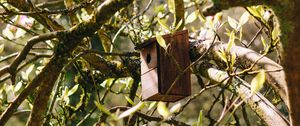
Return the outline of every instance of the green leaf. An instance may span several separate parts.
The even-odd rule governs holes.
[[[118,118],[114,115],[106,108],[102,105],[96,101],[94,101],[94,103],[100,111],[101,111],[107,115],[112,117],[114,120],[118,120]]]
[[[68,96],[70,96],[74,94],[77,90],[79,86],[79,84],[77,84],[70,90],[69,91],[67,95]]]
[[[157,109],[158,113],[163,116],[164,119],[168,119],[171,115],[170,111],[168,109],[165,104],[166,103],[160,102],[158,102]]]
[[[272,39],[275,40],[277,39],[275,38],[278,38],[280,34],[280,30],[279,25],[276,25],[273,30],[272,33]]]
[[[177,31],[180,27],[182,24],[183,20],[181,19],[178,23],[175,28],[175,31]]]
[[[15,38],[15,36],[13,32],[14,32],[16,31],[11,29],[17,29],[13,26],[9,25],[7,25],[3,30],[2,32],[3,36],[11,40]]]
[[[150,110],[154,107],[155,107],[157,102],[151,102],[148,108],[148,110]]]
[[[231,55],[231,67],[232,69],[234,65],[236,60],[236,55],[237,54],[233,53]]]
[[[202,110],[200,110],[198,118],[197,126],[202,126],[203,122],[203,117]]]
[[[181,103],[177,103],[177,104],[171,107],[170,112],[172,113],[179,112],[179,111],[181,107]]]
[[[134,103],[129,97],[125,96],[125,98],[128,102],[129,103],[132,105],[134,105]]]
[[[170,12],[174,14],[175,12],[175,1],[173,0],[169,0],[167,1],[168,3],[168,7]]]
[[[228,17],[228,22],[231,27],[236,30],[238,26],[238,22],[234,19],[229,16]]]
[[[229,52],[233,45],[234,47],[235,43],[235,41],[234,43],[235,39],[235,34],[233,30],[230,34],[229,39],[227,46],[227,47],[226,51]]]
[[[262,16],[258,10],[260,9],[254,6],[252,7],[247,7],[248,11],[254,16],[259,18],[263,17]]]
[[[158,18],[157,20],[158,22],[162,27],[163,28],[169,32],[171,31],[171,30],[164,21],[163,21]]]
[[[127,110],[119,115],[118,119],[121,119],[125,117],[129,116],[139,110],[143,108],[145,104],[144,102],[141,102],[139,103],[135,106]]]
[[[261,41],[264,48],[265,50],[267,48],[266,45],[267,47],[266,43],[265,38],[264,40],[263,36],[261,36]]]
[[[240,17],[239,22],[239,27],[241,27],[243,25],[249,20],[249,16],[250,16],[248,12],[244,12],[242,16]]]
[[[199,14],[199,11],[197,10],[193,12],[189,15],[188,16],[186,20],[185,24],[188,24],[194,22],[197,18]]]
[[[226,53],[222,50],[218,51],[217,50],[217,54],[221,59],[222,60],[227,63]]]
[[[1,54],[4,50],[4,44],[1,44],[0,47],[0,52]]]
[[[15,85],[14,90],[15,92],[19,91],[23,85],[24,84],[20,81]]]
[[[161,35],[156,35],[156,39],[158,43],[162,48],[166,49],[167,47],[166,43],[164,39]]]
[[[100,85],[105,88],[108,87],[113,83],[114,79],[115,78],[109,78],[105,80],[100,84]]]
[[[251,94],[253,94],[257,92],[262,89],[264,83],[266,78],[265,79],[266,74],[265,76],[265,72],[264,70],[260,70],[258,74],[252,79],[251,84]]]
[[[99,39],[100,38],[102,46],[105,52],[109,52],[110,50],[112,41],[110,37],[109,38],[109,34],[108,36],[104,31],[105,30],[98,30],[97,34],[98,32],[98,35]]]

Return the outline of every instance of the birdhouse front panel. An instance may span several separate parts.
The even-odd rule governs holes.
[[[137,48],[141,48],[141,67],[142,97],[144,100],[165,101],[176,101],[185,97],[191,94],[190,77],[190,70],[188,70],[183,73],[183,70],[189,66],[190,62],[189,56],[189,52],[188,31],[186,30],[163,36],[168,46],[167,50],[159,46],[156,40],[156,38],[152,38],[143,43],[144,44]]]
[[[150,97],[154,95],[152,94],[156,94],[159,93],[158,90],[158,77],[157,60],[157,44],[150,44],[143,48],[141,52],[141,77],[142,85],[143,99],[149,98]]]

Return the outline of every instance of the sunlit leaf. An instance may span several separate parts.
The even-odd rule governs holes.
[[[175,105],[171,107],[170,112],[172,113],[179,112],[179,111],[181,107],[181,103],[179,103],[175,104]]]
[[[26,31],[20,28],[17,28],[17,30],[15,34],[15,38],[23,37],[26,33]]]
[[[151,102],[148,108],[148,110],[150,110],[156,106],[157,102]]]
[[[231,27],[231,28],[236,29],[237,29],[238,23],[237,21],[229,16],[228,17],[228,22]]]
[[[168,108],[167,108],[165,103],[163,102],[158,102],[157,109],[158,113],[163,116],[164,119],[168,119],[169,118],[171,114]]]
[[[199,14],[199,11],[197,10],[193,12],[189,15],[188,16],[186,20],[185,24],[188,24],[194,22],[197,18]]]
[[[166,43],[163,37],[162,36],[157,34],[156,37],[156,39],[158,43],[162,48],[166,49],[167,47]]]
[[[114,115],[105,107],[96,101],[94,101],[94,103],[100,111],[101,111],[107,115],[112,117],[114,120],[118,120],[118,118]]]
[[[217,54],[221,59],[222,60],[225,62],[227,62],[227,60],[226,55],[224,51],[217,51]]]
[[[242,16],[240,17],[239,21],[239,25],[240,27],[246,23],[249,19],[249,15],[250,16],[248,12],[244,12]]]
[[[161,12],[165,12],[165,9],[163,4],[155,6],[154,7],[154,12],[156,13]]]
[[[1,54],[4,50],[4,44],[1,44],[0,47],[0,52]]]
[[[267,47],[266,43],[265,38],[264,40],[263,36],[261,36],[261,41],[264,48],[265,50],[267,48],[266,45]]]
[[[272,32],[272,39],[275,40],[276,40],[277,36],[278,38],[280,34],[280,29],[278,24],[277,26],[275,26]]]
[[[203,117],[202,110],[200,110],[197,123],[197,126],[202,126],[203,124]]]
[[[175,29],[175,31],[179,29],[182,24],[183,20],[180,20],[176,26]]]
[[[235,41],[234,43],[235,39],[235,34],[233,30],[230,34],[229,39],[227,46],[226,52],[227,50],[229,52],[233,45],[234,46],[235,45]]]
[[[252,15],[256,17],[261,18],[262,16],[258,10],[260,8],[252,7],[247,7],[247,8]]]
[[[105,80],[100,84],[102,87],[108,87],[113,83],[114,79],[115,78],[109,78]]]
[[[98,30],[97,34],[98,32],[98,35],[99,39],[100,38],[102,46],[105,52],[109,52],[111,47],[112,40],[111,39],[104,31],[105,30]]]
[[[163,21],[159,19],[157,19],[158,22],[162,27],[163,28],[169,32],[171,31],[171,30],[164,21]]]
[[[70,96],[74,94],[77,90],[79,86],[79,84],[77,84],[73,87],[71,88],[73,89],[70,89],[67,95],[68,96]]]
[[[143,108],[145,104],[144,102],[141,102],[139,103],[133,107],[127,110],[119,115],[118,119],[121,119],[125,117],[129,116],[139,110]]]
[[[125,96],[125,98],[129,104],[130,103],[132,105],[134,105],[134,103],[129,97]]]
[[[175,12],[175,1],[173,0],[167,0],[168,4],[169,11],[174,14]]]
[[[236,55],[237,54],[233,53],[231,55],[231,65],[232,69],[236,60]]]
[[[15,92],[19,91],[23,85],[24,84],[20,81],[15,85],[14,90]]]
[[[266,78],[265,79],[266,74],[265,76],[265,72],[264,70],[260,70],[258,74],[252,79],[251,84],[251,94],[253,94],[257,92],[261,89],[262,89],[264,83]]]
[[[11,40],[15,38],[14,33],[11,31],[15,31],[11,29],[16,29],[14,26],[8,25],[3,29],[2,33],[4,37],[6,37]]]
[[[266,21],[268,21],[271,16],[272,15],[270,11],[266,10],[268,11],[265,11],[264,15],[263,13],[263,19]]]

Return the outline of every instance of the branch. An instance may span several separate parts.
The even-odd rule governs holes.
[[[39,15],[32,15],[32,17],[51,31],[63,30],[64,28],[60,25],[54,20],[46,15],[42,14],[37,14]],[[20,10],[26,12],[27,12],[37,9],[33,7],[32,4],[31,4],[25,0],[7,0],[7,4],[8,3]]]
[[[237,86],[236,86],[238,93],[245,101],[256,114],[269,125],[271,126],[280,124],[282,126],[289,126],[289,122],[279,111],[273,104],[269,102],[269,100],[259,93],[257,93],[251,97],[251,92],[250,85],[246,82],[238,77],[234,77],[236,78],[232,78],[232,84],[230,85],[239,85]],[[201,75],[203,75],[207,78],[216,82],[223,83],[221,84],[226,85],[229,77],[226,72],[218,70],[214,68],[210,68],[206,69],[204,74]],[[197,69],[202,69],[203,71],[203,68],[199,68]]]
[[[183,122],[178,121],[174,119],[165,120],[159,117],[150,116],[142,113],[140,112],[136,112],[132,115],[137,116],[144,119],[148,121],[155,121],[157,122],[164,121],[169,124],[171,124],[177,126],[189,126],[189,125]],[[110,112],[113,113],[117,111],[117,110],[124,111],[125,111],[131,108],[132,107],[122,106],[116,106],[118,107],[114,107],[110,109]],[[103,115],[100,120],[101,121],[100,123],[105,121],[108,115]]]
[[[63,33],[59,34],[61,42],[57,50],[56,54],[51,61],[54,63],[47,68],[55,67],[57,72],[51,77],[44,79],[45,83],[42,83],[38,91],[38,95],[35,100],[33,109],[29,118],[27,125],[34,126],[38,126],[42,125],[43,121],[47,108],[47,103],[53,87],[57,78],[64,65],[68,62],[68,57],[67,53],[72,52],[82,40],[85,37],[93,35],[108,19],[110,19],[113,14],[122,8],[128,6],[133,0],[122,1],[116,0],[107,0],[98,7],[95,13],[95,16],[91,18],[88,22],[84,22],[79,24],[67,31]],[[49,73],[53,74],[50,71]],[[48,80],[51,79],[51,81]]]
[[[50,95],[49,91],[51,91],[53,87],[56,80],[64,66],[68,62],[68,57],[67,52],[73,51],[75,47],[79,44],[84,37],[91,35],[100,28],[102,24],[106,22],[114,13],[124,7],[128,6],[133,0],[122,1],[116,0],[107,0],[97,8],[96,16],[91,18],[88,22],[84,22],[79,24],[68,30],[57,33],[57,36],[61,41],[58,46],[54,56],[50,60],[49,62],[44,68],[28,85],[20,94],[9,106],[2,114],[0,117],[0,126],[3,126],[8,120],[16,110],[20,104],[24,101],[31,92],[31,91],[35,89],[39,86],[41,86],[38,91],[38,95],[35,100],[33,109],[30,116],[29,120],[27,124],[30,125],[35,125],[40,126],[42,123],[47,106],[46,106]],[[14,64],[19,64],[20,60]],[[19,2],[15,4],[20,4]],[[16,1],[10,1],[15,2]]]
[[[213,15],[223,10],[224,10],[235,7],[243,7],[259,5],[267,5],[276,4],[277,2],[278,1],[270,0],[254,0],[246,1],[246,2],[243,0],[222,0],[224,1],[217,0],[213,0],[213,2],[211,6],[206,8],[203,10],[203,14],[206,16]]]
[[[268,82],[280,96],[282,98],[286,105],[288,105],[287,96],[287,84],[285,80],[285,74],[283,70],[283,67],[272,60],[266,57],[264,57],[260,54],[250,49],[245,48],[238,46],[233,46],[230,51],[230,53],[235,53],[237,57],[237,60],[235,64],[239,64],[247,66],[255,65],[254,66],[253,70],[257,70],[261,68],[266,69],[264,70],[269,71],[271,72],[267,72],[267,80]],[[217,52],[221,49],[227,48],[227,44],[223,44],[217,43],[212,46],[214,46],[206,57],[209,60],[214,60],[220,62],[218,63],[222,63],[221,59],[219,59]],[[202,54],[205,51],[209,48],[211,44],[210,40],[202,42],[198,45],[197,46],[198,53]]]
[[[21,52],[18,55],[13,62],[9,67],[9,73],[11,74],[12,84],[14,84],[15,77],[16,71],[16,70],[22,61],[26,59],[26,57],[32,48],[35,44],[41,41],[52,39],[57,37],[57,32],[52,32],[50,33],[49,33],[33,37],[30,39],[28,41]],[[2,76],[1,73],[0,76]]]

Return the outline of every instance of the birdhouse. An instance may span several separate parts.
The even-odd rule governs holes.
[[[179,31],[172,34],[162,35],[167,45],[168,45],[166,50],[159,45],[156,38],[152,38],[146,41],[136,48],[141,50],[140,56],[141,60],[141,74],[142,92],[142,96],[143,100],[155,101],[159,101],[174,102],[179,100],[191,94],[190,73],[189,69],[184,72],[184,70],[190,65],[189,52],[188,30]]]

